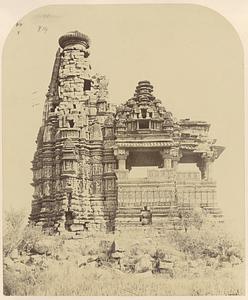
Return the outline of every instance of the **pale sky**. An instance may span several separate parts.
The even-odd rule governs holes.
[[[36,146],[35,142],[41,121],[43,106],[49,82],[60,35],[72,30],[78,30],[88,35],[91,40],[91,54],[89,58],[94,72],[105,74],[109,80],[110,102],[119,104],[132,96],[138,81],[146,79],[151,81],[154,87],[154,95],[161,99],[164,106],[179,119],[188,117],[195,120],[204,120],[211,123],[210,134],[213,138],[217,138],[217,144],[227,147],[214,165],[214,173],[218,186],[217,191],[220,204],[226,214],[242,221],[241,217],[244,212],[244,163],[243,68],[243,50],[237,33],[226,19],[210,9],[195,5],[166,4],[168,5],[104,6],[46,6],[30,13],[21,20],[22,25],[12,29],[5,44],[3,66],[3,81],[4,103],[3,107],[4,169],[4,204],[6,208],[15,207],[30,210],[33,188],[29,185],[32,181],[31,162]]]

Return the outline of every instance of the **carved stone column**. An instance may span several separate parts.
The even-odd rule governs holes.
[[[178,163],[180,159],[174,159],[176,158],[172,159],[172,168],[176,170],[177,170],[178,164]]]
[[[212,171],[211,173],[212,168],[212,164],[214,160],[213,152],[211,151],[209,152],[202,153],[200,161],[197,164],[201,172],[201,179],[204,180],[211,180],[212,178]]]
[[[116,149],[114,152],[115,155],[118,161],[118,169],[122,171],[122,170],[126,170],[126,160],[129,154],[129,151],[125,149]]]
[[[182,154],[179,148],[172,148],[171,151],[172,167],[175,170],[177,170],[178,163],[182,156]]]
[[[171,149],[162,149],[164,150],[160,151],[160,153],[163,159],[163,168],[167,169],[171,169],[172,167],[172,162],[171,151],[170,153]]]

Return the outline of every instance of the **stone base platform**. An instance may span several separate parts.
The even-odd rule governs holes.
[[[160,228],[166,228],[167,230],[174,229],[182,229],[180,214],[183,215],[188,212],[190,214],[196,207],[181,204],[175,205],[153,206],[149,208],[152,215],[152,223],[148,225],[142,225],[140,218],[141,214],[142,207],[135,207],[127,206],[118,208],[116,217],[115,226],[115,230],[118,230],[124,227],[133,228],[131,227],[140,228],[144,228],[151,227],[159,229]],[[205,205],[197,208],[201,208],[203,213],[204,213],[218,222],[223,222],[223,216],[222,212],[220,208],[216,206],[209,206]]]

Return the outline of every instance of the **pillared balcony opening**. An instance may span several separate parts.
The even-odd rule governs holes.
[[[161,155],[159,151],[152,150],[144,151],[140,151],[132,150],[134,151],[129,151],[129,156],[128,154],[126,165],[127,169],[131,170],[134,167],[161,167],[163,163],[163,161]]]

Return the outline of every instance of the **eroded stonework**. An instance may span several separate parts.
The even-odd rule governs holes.
[[[162,105],[160,100],[153,96],[153,88],[149,81],[140,81],[133,97],[124,104],[117,107],[108,102],[108,82],[104,75],[93,74],[88,58],[90,42],[87,36],[76,31],[64,35],[59,40],[60,47],[57,52],[50,85],[45,104],[42,125],[38,133],[37,148],[33,162],[33,180],[34,192],[30,222],[53,232],[95,230],[113,230],[122,226],[132,225],[140,226],[140,210],[147,205],[152,214],[152,224],[163,226],[171,222],[171,217],[177,218],[180,211],[198,206],[215,215],[220,215],[216,204],[216,184],[212,179],[210,170],[213,162],[225,148],[215,145],[215,140],[208,138],[209,124],[203,121],[177,120]],[[146,178],[130,178],[130,169],[137,166],[155,166],[148,169]],[[194,163],[199,167],[199,172],[180,172],[177,168],[179,163]]]

